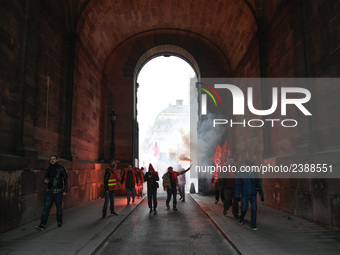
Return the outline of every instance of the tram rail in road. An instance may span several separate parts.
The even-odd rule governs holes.
[[[241,254],[237,248],[228,237],[217,225],[189,195],[185,202],[178,201],[177,204],[178,211],[167,210],[165,206],[165,196],[161,194],[158,198],[158,214],[150,214],[146,198],[137,207],[123,218],[110,233],[91,254],[111,254],[113,251],[118,254],[184,254]],[[173,205],[171,200],[170,205]]]

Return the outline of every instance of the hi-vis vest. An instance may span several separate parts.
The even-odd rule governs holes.
[[[166,174],[166,178],[163,179],[163,187],[166,188],[170,188],[172,189],[176,187],[171,187],[171,184],[170,180],[171,182],[170,178],[172,178],[172,175],[167,172]],[[176,174],[176,186],[179,187],[178,177],[178,173],[177,172],[173,172]]]
[[[117,190],[118,188],[117,182],[116,173],[111,171],[111,175],[108,181],[108,187],[110,191],[113,190]]]

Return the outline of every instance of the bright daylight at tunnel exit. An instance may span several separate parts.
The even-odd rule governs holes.
[[[175,170],[179,165],[183,168],[189,167],[193,162],[190,155],[190,89],[193,89],[193,81],[197,78],[193,69],[185,60],[175,56],[159,56],[148,61],[139,72],[137,81],[138,85],[137,94],[137,117],[139,128],[139,159],[138,166],[147,169],[150,162],[155,168],[161,176],[166,172],[168,166],[173,166]],[[197,179],[191,179],[189,174],[187,174],[187,187],[193,182],[197,185]]]

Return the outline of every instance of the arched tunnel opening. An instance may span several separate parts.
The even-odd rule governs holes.
[[[188,168],[192,162],[190,151],[190,144],[191,130],[195,130],[196,126],[192,127],[190,112],[190,99],[193,81],[198,79],[192,66],[180,57],[172,56],[168,53],[150,60],[144,65],[138,74],[137,82],[138,86],[137,93],[137,118],[139,130],[139,157],[138,167],[142,167],[147,171],[149,164],[152,164],[162,177],[168,167],[172,166],[176,169]],[[188,191],[191,183],[197,187],[197,178],[191,178],[189,173],[186,177],[187,181],[186,190]]]

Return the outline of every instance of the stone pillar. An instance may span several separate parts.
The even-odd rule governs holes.
[[[101,133],[100,131],[99,146],[99,162],[104,162],[105,160],[105,145],[106,125],[106,100],[106,92],[105,94],[106,89],[106,85],[107,81],[105,80],[103,80],[100,85],[101,86],[100,91],[101,91],[100,94],[100,118],[99,122]]]
[[[299,11],[299,17],[301,22],[302,38],[304,61],[305,70],[304,73],[305,78],[312,78],[312,72],[310,56],[310,47],[308,35],[308,25],[307,18],[306,5],[305,0],[301,0],[297,2],[297,8]],[[316,145],[315,125],[313,116],[308,118],[305,117],[300,129],[302,134],[300,139],[299,152],[308,153],[312,153],[317,150]],[[306,84],[306,88],[311,92],[312,96],[314,95],[313,90],[313,85],[312,81],[308,79]],[[310,100],[307,104],[308,109],[313,113],[314,112],[313,101],[314,100]]]
[[[64,60],[65,58],[64,72],[65,78],[64,97],[65,103],[64,101],[63,136],[63,142],[62,157],[71,161],[73,157],[71,150],[72,121],[73,103],[73,97],[74,75],[74,65],[75,47],[76,33],[70,32],[66,34],[65,43],[65,55]]]
[[[38,48],[38,40],[36,31],[39,19],[40,5],[40,0],[26,0],[24,4],[25,12],[24,23],[22,32],[21,51],[21,62],[18,97],[19,123],[19,129],[17,147],[17,153],[21,156],[29,158],[37,158],[37,152],[34,143],[34,125],[36,80]]]
[[[134,159],[139,159],[139,134],[138,136],[139,129],[137,120],[134,120],[133,123],[133,131],[132,129],[133,134],[133,166],[136,167],[135,165],[135,161]]]
[[[136,167],[135,165],[135,161],[134,159],[139,159],[139,127],[137,119],[137,95],[139,84],[135,82],[134,85],[134,101],[133,103],[134,107],[133,112],[134,110],[133,119],[133,130],[132,128],[133,135],[133,166]]]
[[[268,55],[267,42],[266,44],[267,38],[267,20],[264,11],[264,7],[262,7],[256,19],[257,21],[257,36],[259,44],[260,73],[261,78],[261,91],[262,109],[269,109],[269,102],[268,102],[271,97],[269,92],[270,90],[266,81],[266,79],[268,76]],[[263,139],[264,145],[263,158],[268,158],[273,156],[272,137],[272,132],[271,127],[269,122],[264,121],[263,132]],[[267,116],[262,116],[264,120]]]

